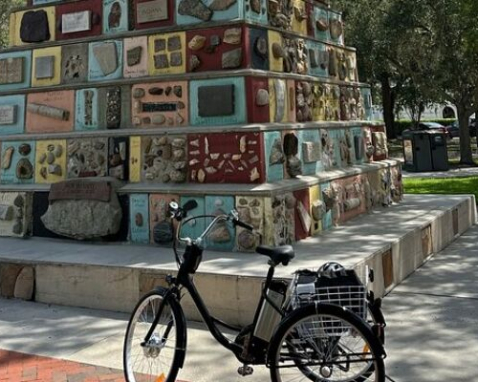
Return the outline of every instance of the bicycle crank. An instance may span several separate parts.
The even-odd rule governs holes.
[[[254,370],[253,369],[251,366],[247,365],[244,364],[244,365],[238,368],[238,372],[241,376],[245,377],[246,376],[252,375]]]

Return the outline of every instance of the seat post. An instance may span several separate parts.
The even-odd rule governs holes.
[[[276,264],[271,260],[270,259],[268,263],[270,266],[267,276],[266,277],[266,281],[264,285],[263,292],[264,294],[269,288],[271,283],[275,272],[275,268]]]

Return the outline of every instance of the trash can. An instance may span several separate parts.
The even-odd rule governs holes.
[[[438,171],[449,171],[446,134],[438,131],[411,131],[403,134],[404,169],[407,171],[415,172]]]

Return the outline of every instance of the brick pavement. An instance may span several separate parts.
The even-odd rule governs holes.
[[[40,356],[2,350],[0,350],[0,382],[125,382],[122,370],[108,368]]]

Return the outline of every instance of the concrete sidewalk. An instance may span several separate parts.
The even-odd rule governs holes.
[[[388,324],[386,348],[389,356],[387,360],[387,372],[393,380],[399,382],[478,381],[478,367],[476,361],[478,350],[478,289],[476,285],[478,274],[478,226],[474,226],[462,237],[432,259],[384,299],[384,310]],[[122,368],[122,343],[128,317],[122,314],[93,310],[46,305],[12,300],[0,300],[0,349],[52,357],[112,368]],[[233,381],[262,382],[270,380],[267,368],[256,367],[253,375],[244,379],[237,374],[236,370],[239,365],[234,356],[217,344],[201,324],[190,322],[188,334],[188,349],[185,368],[179,373],[179,379],[192,382],[213,381]]]

